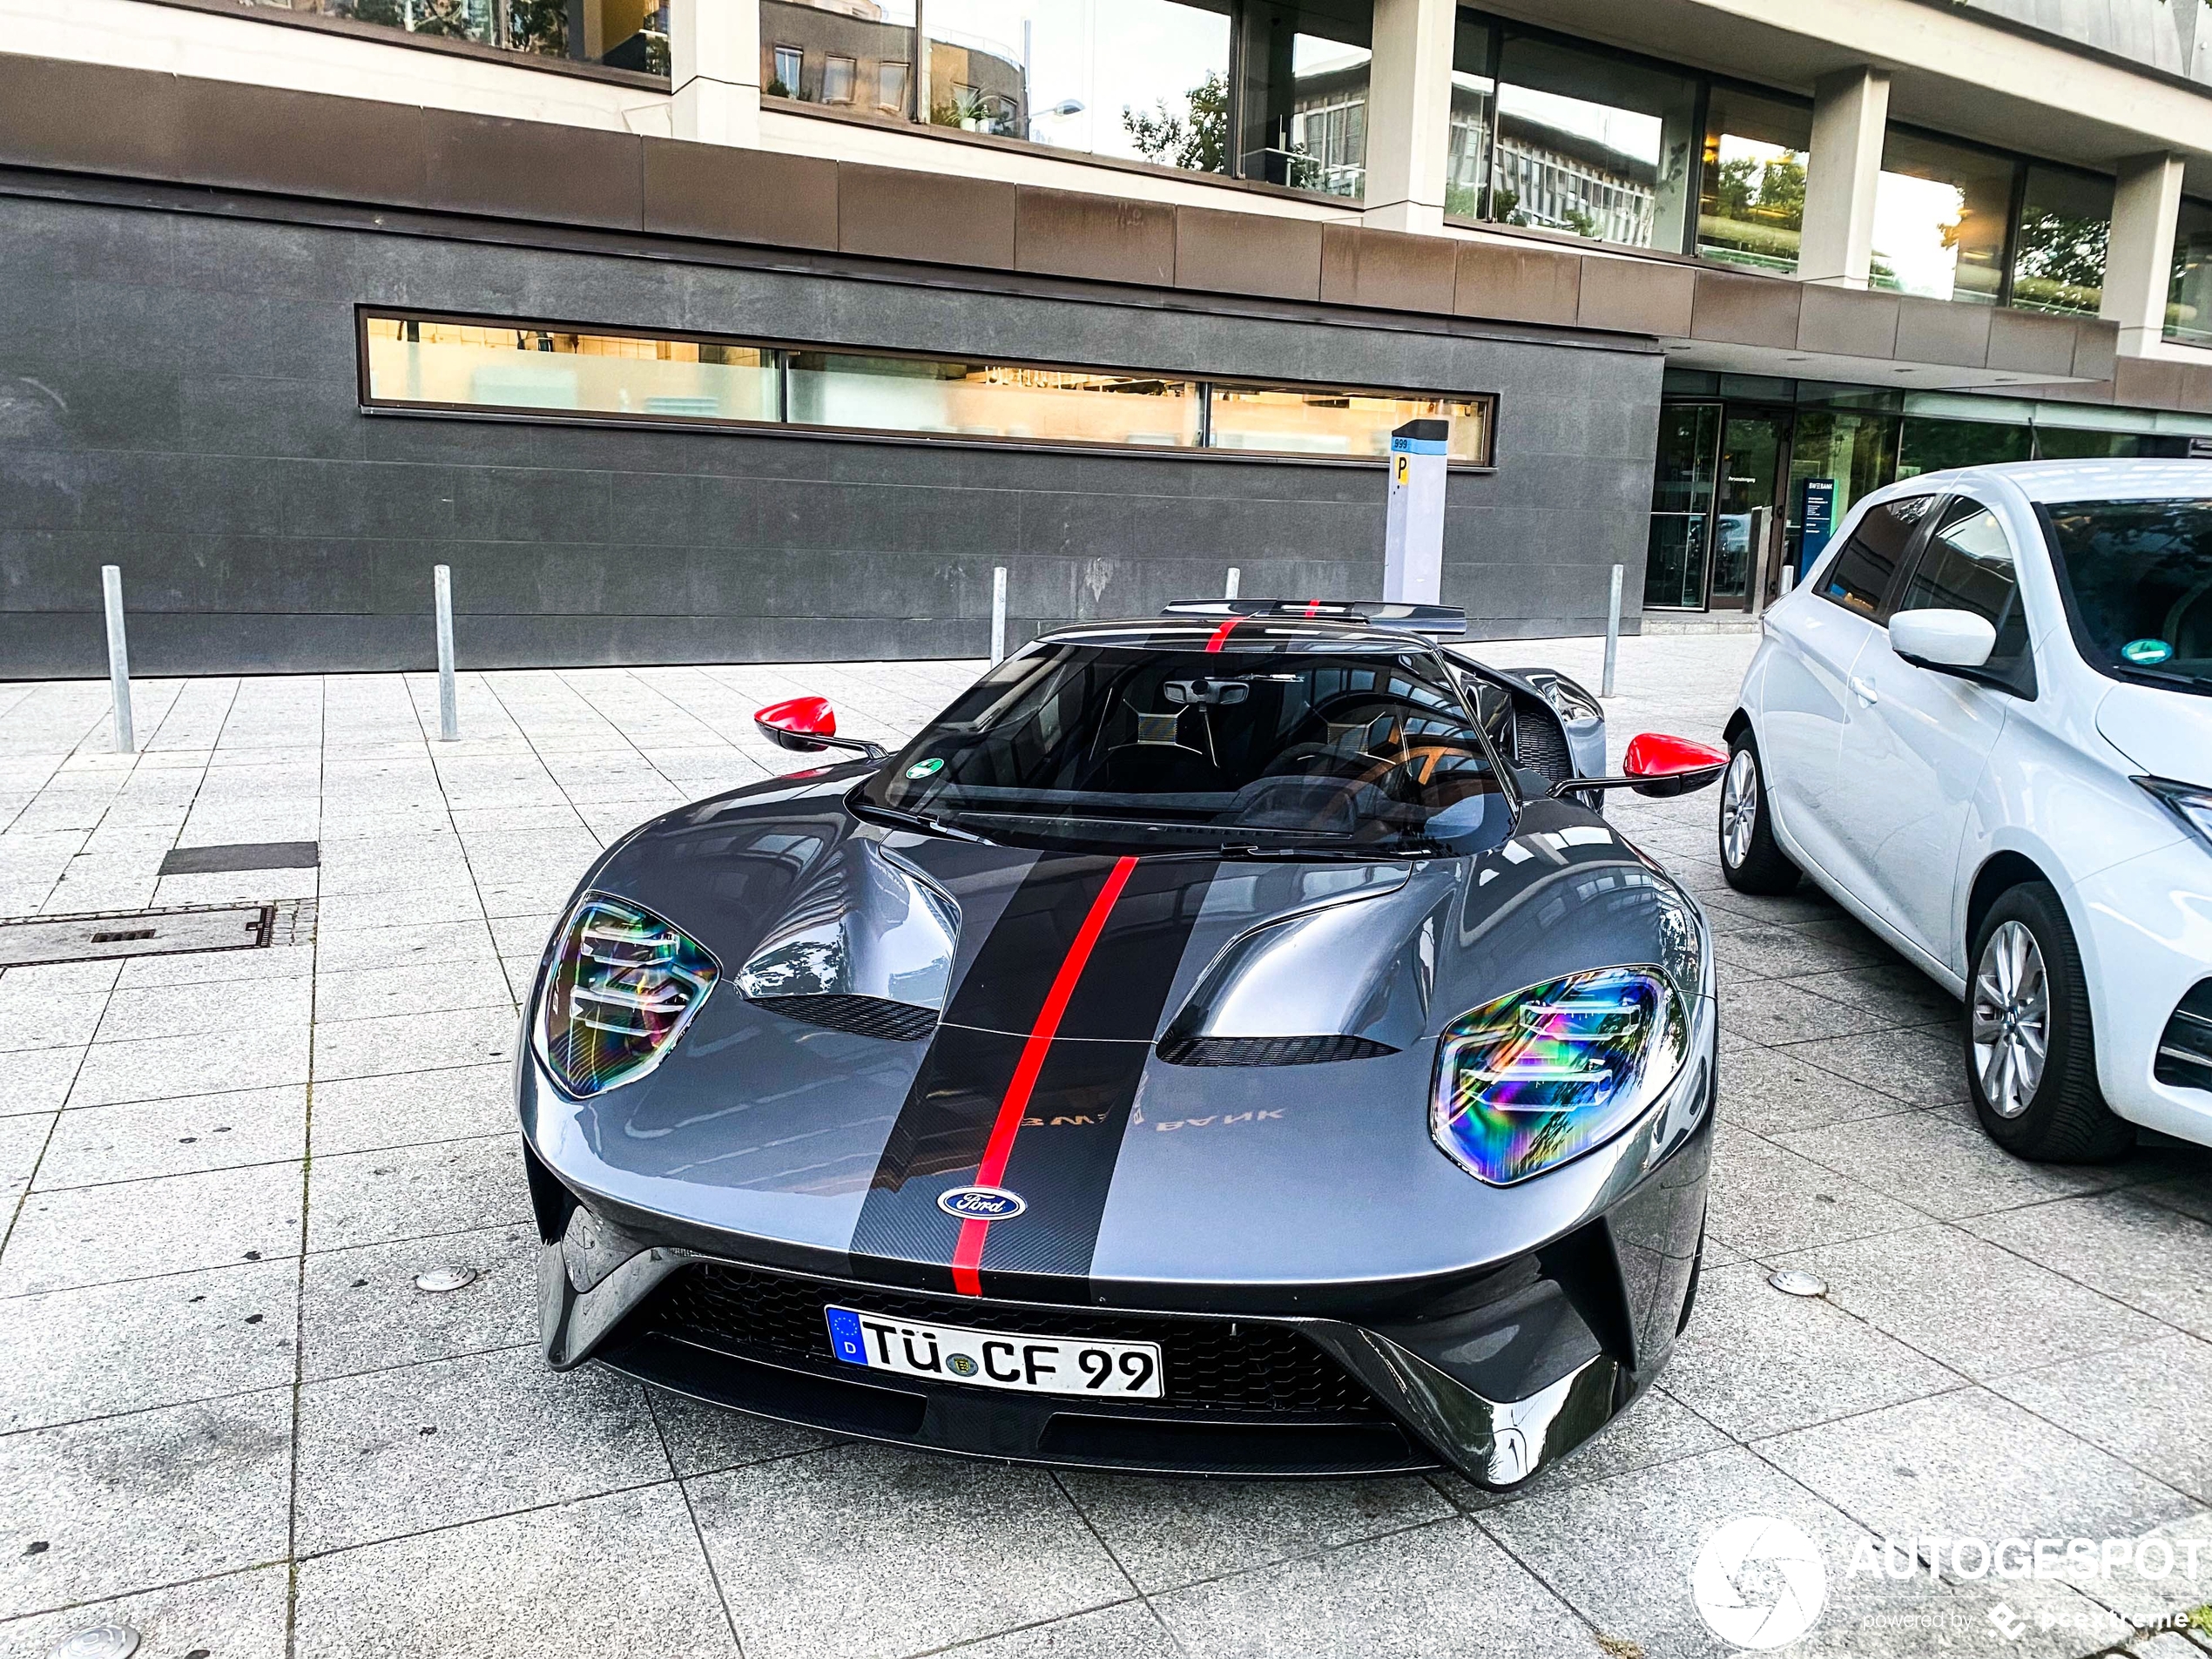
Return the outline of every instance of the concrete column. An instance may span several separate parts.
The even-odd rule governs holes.
[[[1456,0],[1374,0],[1366,126],[1366,193],[1362,223],[1380,228],[1437,233],[1442,231]]]
[[[1864,68],[1837,72],[1817,82],[1798,273],[1802,280],[1862,289],[1867,287],[1871,257],[1874,207],[1886,121],[1890,84],[1886,71]]]
[[[756,0],[669,0],[673,133],[679,138],[757,149],[759,144],[760,71],[759,9]]]
[[[2183,170],[2181,156],[2161,152],[2126,159],[2118,167],[2100,315],[2119,324],[2118,350],[2124,355],[2149,355],[2163,337]]]

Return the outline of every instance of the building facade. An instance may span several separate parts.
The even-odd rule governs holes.
[[[1416,415],[1451,423],[1445,593],[1493,637],[1594,628],[1622,565],[1633,629],[1648,615],[1739,610],[1868,489],[1933,467],[2021,456],[2188,453],[2212,444],[2212,75],[2187,8],[2153,0],[1806,0],[1780,19],[1746,0],[1683,0],[1628,11],[1581,0],[1479,8],[1430,0],[302,0],[292,6],[220,0],[0,1],[0,678],[103,671],[99,567],[122,567],[136,666],[152,673],[415,667],[427,661],[431,568],[452,567],[462,661],[493,665],[975,654],[986,643],[994,570],[1008,571],[1015,631],[1222,590],[1361,595],[1379,587],[1386,434]]]

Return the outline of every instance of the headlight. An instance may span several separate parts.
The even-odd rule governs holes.
[[[2161,802],[2208,846],[2212,846],[2212,790],[2155,778],[2138,777],[2133,780]]]
[[[642,1076],[655,1065],[702,1004],[720,974],[711,954],[671,923],[628,900],[593,893],[580,902],[564,927],[542,995],[536,1039],[540,1056],[572,1096],[588,1097]]]
[[[1441,1035],[1431,1103],[1432,1134],[1440,1148],[1479,1179],[1494,1185],[1509,1185],[1559,1165],[1608,1140],[1642,1116],[1680,1072],[1687,1055],[1689,1028],[1683,998],[1657,968],[1615,968],[1570,974],[1495,1000],[1453,1021]]]

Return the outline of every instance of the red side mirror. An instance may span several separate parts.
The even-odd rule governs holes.
[[[1635,781],[1636,792],[1650,797],[1672,797],[1703,788],[1718,779],[1730,761],[1727,752],[1711,745],[1670,735],[1647,732],[1633,737],[1625,753],[1624,773]]]
[[[837,728],[835,713],[826,699],[818,696],[804,696],[779,701],[758,710],[754,717],[757,727],[779,747],[799,752],[818,752],[832,745],[810,739],[835,738]]]

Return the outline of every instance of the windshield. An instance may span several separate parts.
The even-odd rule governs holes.
[[[2107,674],[2202,692],[2212,691],[2212,501],[2166,499],[2075,502],[2047,504],[2043,510],[2067,598],[2069,620],[2078,647],[2092,666]]]
[[[1234,849],[1312,856],[1469,850],[1503,840],[1512,815],[1489,750],[1433,657],[1416,650],[1329,641],[1320,648],[1225,653],[1084,643],[1049,644],[996,665],[865,785],[861,801],[988,838],[1146,851]]]

